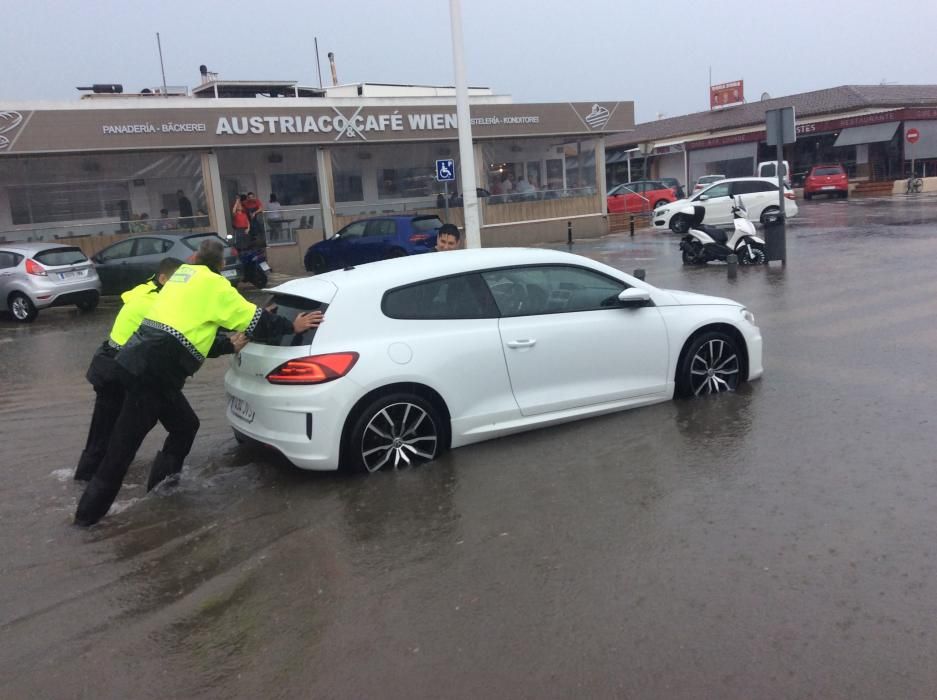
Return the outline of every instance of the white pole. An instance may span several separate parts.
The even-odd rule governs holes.
[[[472,140],[468,93],[465,75],[463,41],[461,22],[461,0],[449,0],[455,78],[460,165],[460,172],[462,183],[465,227],[465,240],[466,248],[481,248],[478,202],[477,198],[474,155]]]

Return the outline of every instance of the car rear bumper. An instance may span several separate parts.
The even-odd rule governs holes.
[[[804,192],[806,194],[819,194],[839,192],[848,192],[848,184],[836,183],[829,183],[831,184],[815,185],[807,187],[805,185]]]
[[[101,283],[96,274],[92,277],[70,282],[56,282],[38,277],[28,280],[23,291],[27,294],[38,309],[74,304],[91,300],[95,297],[100,295]]]
[[[302,469],[325,471],[335,470],[339,467],[340,442],[346,411],[340,410],[332,383],[320,386],[279,386],[241,376],[229,370],[224,378],[227,398],[226,417],[232,428],[253,440],[276,449],[294,465]],[[246,402],[249,413],[242,404],[237,411],[231,397]]]

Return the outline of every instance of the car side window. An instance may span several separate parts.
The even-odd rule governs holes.
[[[8,269],[17,266],[22,259],[23,256],[9,252],[4,252],[0,251],[0,269]]]
[[[724,184],[715,185],[709,188],[702,193],[710,199],[720,197],[727,197],[730,193],[730,183],[722,183]]]
[[[336,236],[344,240],[360,238],[364,234],[368,221],[359,221],[351,224],[340,230]]]
[[[396,234],[396,221],[389,219],[387,220],[375,220],[367,222],[364,234],[365,237],[375,237],[392,236]]]
[[[597,272],[579,267],[564,265],[552,265],[501,269],[482,273],[502,316],[509,317],[599,310],[618,307],[618,295],[629,285]]]
[[[107,248],[99,253],[99,258],[104,262],[123,259],[131,257],[135,241],[133,240],[126,240]]]
[[[396,319],[427,320],[497,318],[498,308],[487,287],[477,273],[439,278],[387,291],[382,302],[382,311],[386,316]]]
[[[155,238],[140,238],[135,240],[136,244],[133,252],[134,257],[162,254],[165,250],[163,246],[164,240]]]

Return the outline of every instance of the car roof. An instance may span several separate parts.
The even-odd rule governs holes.
[[[37,241],[39,242],[14,242],[4,243],[0,242],[0,250],[7,251],[14,251],[19,253],[30,254],[57,248],[79,248],[74,244],[66,244]]]
[[[761,177],[752,176],[748,177],[723,178],[711,184],[717,184],[723,182],[729,182],[752,181],[777,183],[777,177]]]
[[[495,268],[526,265],[572,264],[595,268],[597,264],[585,257],[551,249],[525,248],[482,248],[476,249],[426,253],[371,263],[286,282],[272,290],[279,293],[303,295],[322,282],[329,282],[339,289],[374,287],[384,290],[425,280],[457,274]]]

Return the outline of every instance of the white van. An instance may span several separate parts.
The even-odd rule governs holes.
[[[755,177],[777,178],[777,172],[776,167],[777,161],[759,162]],[[789,188],[791,184],[789,162],[785,160],[782,163],[782,172],[785,183]]]

